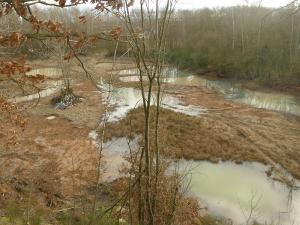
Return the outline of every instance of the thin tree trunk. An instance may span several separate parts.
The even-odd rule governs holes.
[[[235,48],[235,20],[234,9],[232,6],[232,50],[236,49]]]

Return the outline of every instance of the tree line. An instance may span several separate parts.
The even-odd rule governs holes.
[[[234,79],[245,80],[254,80],[261,84],[266,84],[270,86],[284,83],[297,85],[300,81],[300,18],[297,5],[291,4],[286,8],[276,9],[253,6],[239,6],[226,8],[191,10],[180,10],[175,12],[168,28],[166,40],[167,46],[167,61],[181,69],[186,69],[196,72],[214,71],[219,75]],[[126,28],[114,17],[109,14],[100,14],[87,9],[69,8],[65,9],[55,8],[36,8],[35,13],[45,20],[61,21],[66,28],[90,34],[103,30],[108,30],[119,25],[126,33]],[[51,39],[44,40],[46,45],[39,40],[31,40],[17,50],[32,54],[39,54],[38,58],[51,52]],[[5,30],[14,29],[30,30],[31,28],[15,16],[11,16],[7,21],[2,20],[1,27]],[[88,45],[84,48],[90,48],[89,52],[95,50],[95,52],[104,51],[111,57],[115,51],[113,42],[100,41],[95,45]],[[130,56],[129,45],[120,43],[117,54],[121,55],[127,52]],[[139,24],[139,11],[133,15],[133,23]],[[85,20],[80,22],[78,18],[83,15]],[[77,23],[81,22],[79,27]]]
[[[266,83],[271,85],[280,82],[299,82],[300,78],[300,62],[299,58],[300,42],[300,18],[297,7],[294,3],[285,8],[276,9],[253,6],[240,6],[227,8],[211,9],[203,9],[195,11],[177,11],[170,26],[168,38],[169,51],[168,58],[170,62],[184,69],[189,69],[195,71],[209,71],[214,70],[219,74],[230,78],[252,80],[256,80],[262,83]]]

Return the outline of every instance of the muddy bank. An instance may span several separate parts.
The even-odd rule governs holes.
[[[22,135],[18,137],[18,144],[10,149],[5,149],[1,151],[0,164],[0,177],[9,184],[15,180],[19,183],[23,181],[25,185],[20,185],[20,187],[12,186],[12,190],[16,190],[22,194],[27,188],[34,193],[43,193],[45,198],[44,201],[48,201],[43,205],[55,206],[55,199],[59,198],[66,199],[66,197],[76,195],[80,193],[80,189],[95,181],[95,172],[97,155],[92,143],[87,139],[89,130],[85,128],[78,128],[71,124],[66,119],[60,118],[49,120],[45,117],[33,116],[26,117],[28,124]],[[1,197],[9,201],[10,189],[2,192]]]

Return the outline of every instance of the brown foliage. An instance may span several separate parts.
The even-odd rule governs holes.
[[[2,10],[0,10],[0,17],[4,16],[12,12],[12,6],[8,4],[2,6]]]
[[[182,186],[184,178],[183,176],[178,174],[168,175],[166,169],[169,163],[165,160],[158,176],[158,183],[155,184],[155,177],[151,178],[152,182],[150,182],[151,186],[147,187],[145,177],[141,177],[142,196],[139,195],[139,186],[134,184],[139,174],[138,168],[131,168],[128,172],[132,175],[126,180],[122,180],[118,187],[119,191],[123,187],[124,191],[129,191],[129,194],[125,212],[122,216],[126,218],[127,221],[132,221],[132,224],[138,224],[139,205],[137,204],[141,196],[145,206],[146,202],[147,188],[154,191],[157,184],[157,189],[155,197],[157,200],[155,210],[155,224],[164,225],[193,225],[196,218],[200,218],[199,212],[201,211],[197,200],[185,196],[186,187]],[[145,210],[142,216],[146,222],[150,220]],[[134,155],[133,155],[127,159],[136,157]],[[137,161],[134,165],[138,165]]]
[[[5,60],[0,61],[0,74],[5,75],[9,77],[11,77],[14,75],[21,74],[25,75],[25,73],[30,71],[32,69],[24,64],[26,63],[26,62],[24,58],[19,59],[21,60],[13,61],[12,60],[4,61]]]
[[[8,102],[2,97],[0,95],[0,119],[2,120],[0,124],[0,130],[1,130],[0,134],[1,136],[1,132],[6,138],[6,142],[5,144],[8,148],[17,144],[17,135],[19,130],[23,131],[25,128],[26,122],[24,118],[20,113],[17,107],[14,105]],[[5,131],[3,127],[4,123],[10,123],[11,125],[11,129]]]
[[[122,28],[121,27],[117,27],[112,30],[110,32],[111,37],[116,40],[120,37],[120,35],[122,32]]]
[[[22,58],[18,60],[0,60],[0,75],[5,76],[7,80],[8,79],[18,84],[18,85],[22,90],[22,87],[26,85],[30,85],[34,87],[38,83],[44,81],[45,77],[42,75],[31,76],[27,76],[26,73],[30,71],[32,69],[30,67],[26,65],[26,61],[25,58]]]
[[[10,34],[5,36],[0,34],[0,46],[9,47],[17,47],[21,45],[27,38],[23,33],[19,32],[13,32]]]

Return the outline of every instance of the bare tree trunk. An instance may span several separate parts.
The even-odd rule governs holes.
[[[242,50],[242,54],[244,57],[245,53],[245,48],[246,50],[245,44],[246,46],[245,41],[245,36],[244,32],[245,34],[244,28],[245,24],[243,23],[245,23],[245,19],[244,15],[241,15],[242,19],[241,20],[241,34]]]
[[[295,15],[292,15],[291,28],[290,46],[290,65],[292,70],[293,58],[293,57],[294,53],[293,55],[294,49],[293,51],[294,47],[294,35],[295,19]]]
[[[235,48],[235,20],[234,7],[232,7],[232,50],[236,49]]]
[[[165,4],[159,0],[155,0],[155,7],[151,8],[151,0],[139,1],[139,15],[140,17],[138,21],[134,21],[131,11],[129,9],[129,1],[125,0],[124,9],[124,15],[118,15],[124,23],[129,33],[129,40],[139,73],[140,85],[140,89],[143,103],[144,115],[144,123],[143,146],[140,152],[137,180],[138,192],[138,223],[152,225],[156,224],[157,193],[159,184],[160,164],[159,137],[159,123],[160,109],[161,87],[161,78],[162,66],[166,42],[165,43],[166,30],[170,17],[173,0],[167,0]],[[157,86],[156,101],[153,101],[153,92],[155,85]],[[157,105],[155,113],[151,109],[152,103]],[[154,121],[154,131],[152,128],[151,121]],[[135,26],[134,22],[139,22],[139,26]],[[164,8],[159,7],[163,4],[165,5]]]

